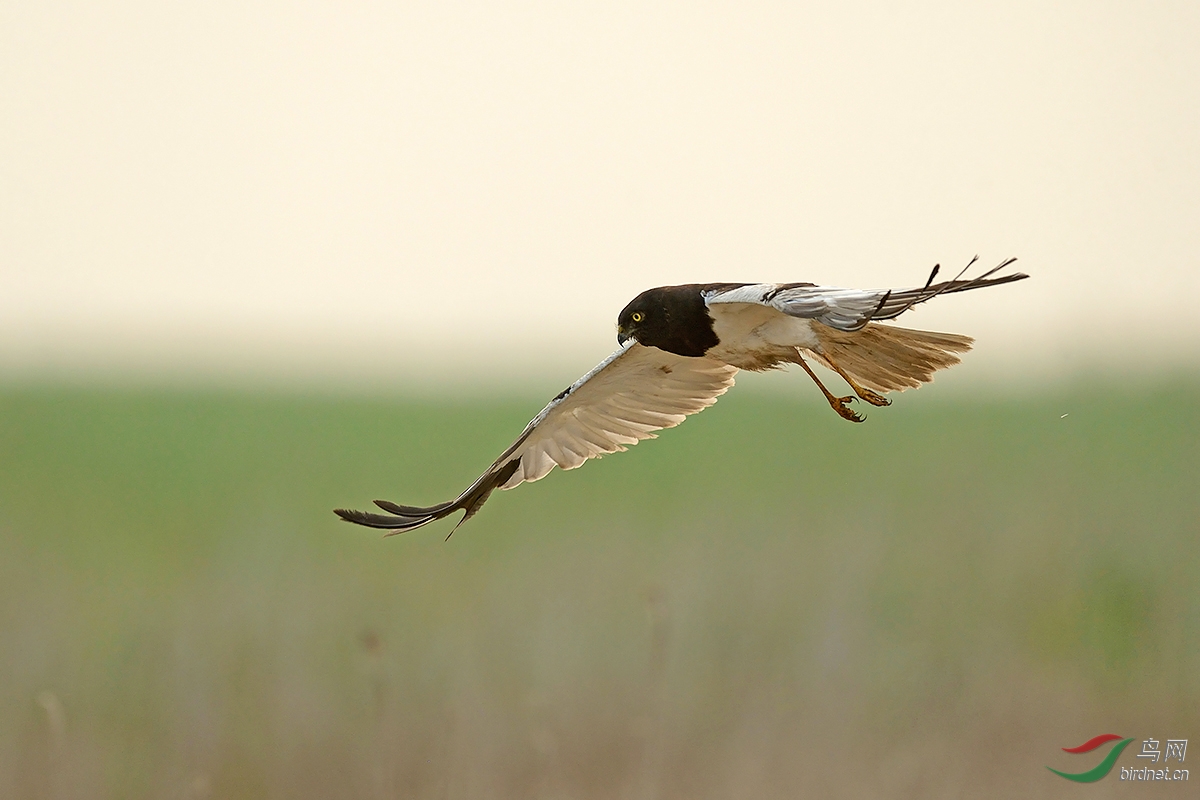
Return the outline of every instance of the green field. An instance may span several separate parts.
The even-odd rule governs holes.
[[[417,505],[449,499],[477,475],[540,407],[541,400],[362,399],[259,393],[6,388],[0,404],[0,797],[77,798],[652,798],[1124,796],[1115,774],[1087,789],[1065,782],[1044,767],[1083,772],[1100,759],[1061,752],[1102,732],[1138,738],[1118,763],[1137,767],[1141,739],[1191,738],[1200,767],[1200,385],[1194,380],[1127,391],[1093,383],[1017,400],[911,392],[854,426],[808,399],[740,390],[658,440],[494,498],[447,542],[449,521],[392,539],[336,521],[332,507],[365,507],[376,497]],[[1155,797],[1194,796],[1200,773],[1186,786],[1155,786]]]

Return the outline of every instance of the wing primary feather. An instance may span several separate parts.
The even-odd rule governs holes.
[[[897,309],[887,309],[876,318],[884,320],[893,319],[908,311],[917,304],[926,302],[944,293],[954,293],[989,286],[999,285],[1025,279],[1029,276],[1021,272],[996,278],[990,277],[1005,267],[1015,262],[1017,258],[1009,258],[978,276],[969,280],[961,280],[962,276],[979,260],[977,255],[951,280],[937,284],[930,283],[937,271],[936,266],[925,286],[919,290],[900,291],[899,296],[908,301]]]
[[[933,268],[922,290],[927,290],[940,270],[940,263],[936,263]]]
[[[932,281],[939,270],[940,264],[935,265],[924,287],[914,294],[914,298],[891,317],[886,318],[893,318],[909,310],[918,303],[932,299],[943,292],[961,278],[979,258],[977,253],[960,272],[950,281],[938,285],[942,288],[936,290],[927,296],[924,294],[930,289]],[[998,270],[999,266],[979,277],[982,279]]]
[[[437,516],[420,516],[416,517],[383,515],[347,509],[335,509],[334,513],[345,521],[378,529],[390,530],[397,533],[414,529],[434,520]]]
[[[477,512],[493,491],[509,479],[520,465],[520,458],[514,458],[498,468],[496,464],[454,501],[425,508],[399,505],[385,500],[374,501],[376,505],[391,514],[378,514],[346,509],[335,509],[334,513],[345,521],[365,526],[389,531],[388,536],[411,531],[461,510],[467,511],[454,530]]]
[[[401,505],[385,500],[374,500],[374,504],[380,508],[393,514],[404,516],[427,516],[436,514],[449,508],[453,505],[453,501],[439,504],[429,507],[418,507]]]

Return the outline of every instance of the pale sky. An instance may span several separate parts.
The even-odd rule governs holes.
[[[532,374],[543,362],[581,374],[615,347],[614,318],[628,300],[651,285],[710,281],[806,281],[861,288],[920,285],[935,262],[954,272],[978,253],[985,268],[1013,255],[1032,281],[935,301],[901,320],[907,326],[969,333],[979,340],[966,374],[1041,377],[1088,368],[1196,369],[1200,358],[1200,3],[919,3],[618,3],[69,3],[0,1],[0,380],[62,374],[168,376],[199,380],[273,377],[395,383],[438,376]]]

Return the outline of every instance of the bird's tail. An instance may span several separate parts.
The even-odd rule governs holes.
[[[835,365],[865,387],[881,393],[914,388],[931,381],[936,371],[959,363],[958,354],[970,351],[973,339],[963,335],[915,330],[873,323],[856,332],[843,332],[830,327],[818,326],[819,350],[811,353],[826,366]]]

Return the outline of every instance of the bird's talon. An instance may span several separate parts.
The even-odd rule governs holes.
[[[848,403],[855,401],[859,398],[851,396],[831,398],[835,401],[831,404],[836,412],[846,420],[854,422],[861,422],[866,418],[848,407]]]
[[[871,404],[878,407],[883,407],[891,405],[891,400],[871,390],[863,388],[858,390],[858,394],[862,399]]]

